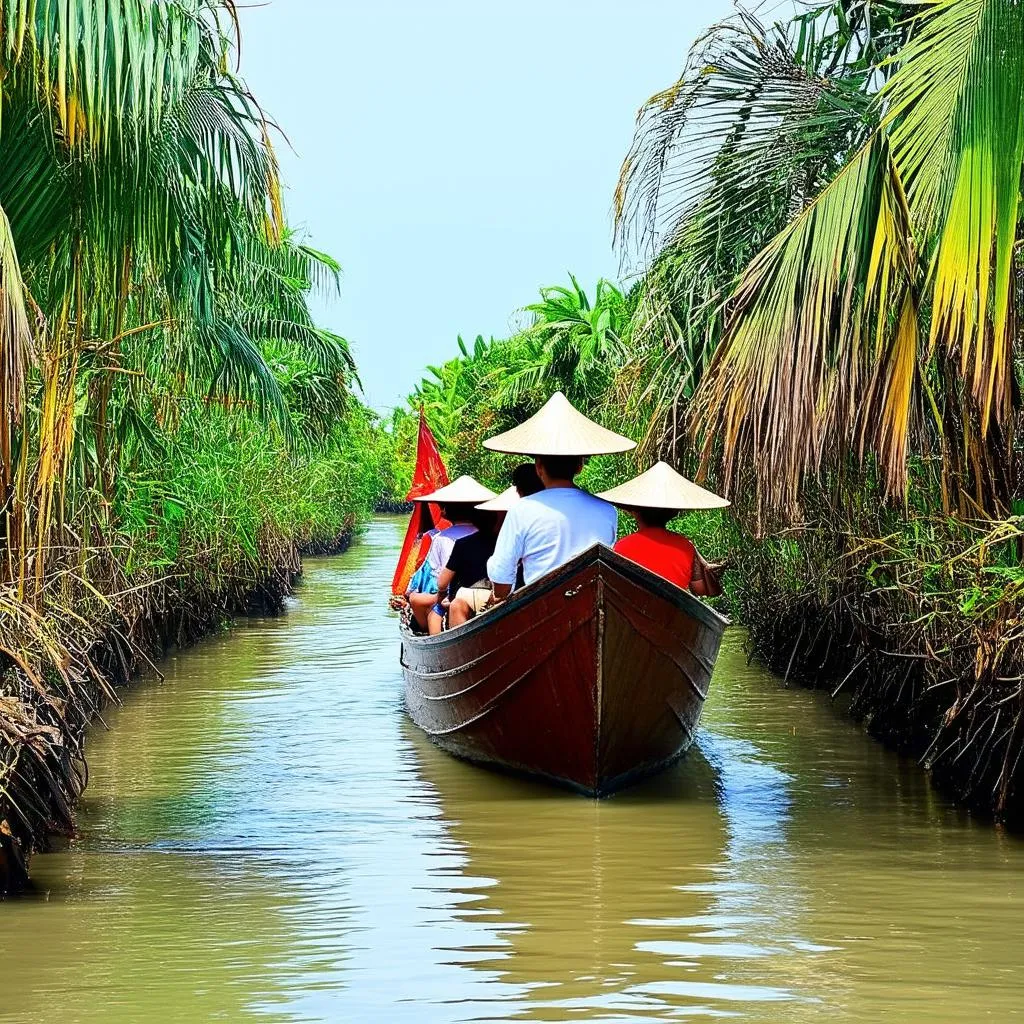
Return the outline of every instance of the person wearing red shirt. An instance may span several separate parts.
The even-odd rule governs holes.
[[[672,532],[666,528],[667,523],[678,514],[677,510],[631,508],[627,510],[637,522],[639,530],[618,540],[613,549],[634,562],[648,569],[682,589],[688,589],[698,596],[706,596],[708,592],[703,565],[692,542],[682,534]]]
[[[718,596],[722,591],[715,576],[688,538],[667,529],[667,523],[684,509],[707,509],[727,507],[729,502],[686,479],[665,463],[661,461],[640,476],[599,495],[633,516],[637,523],[637,531],[618,540],[614,547],[615,551],[673,584],[700,596]]]

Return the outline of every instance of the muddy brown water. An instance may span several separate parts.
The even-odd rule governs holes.
[[[744,659],[739,631],[727,635],[698,745],[677,768],[647,784],[600,803],[460,764],[431,746],[403,717],[395,623],[381,608],[402,531],[401,521],[380,519],[348,555],[310,562],[299,595],[283,618],[248,621],[166,661],[166,682],[142,684],[89,740],[91,782],[80,815],[81,837],[66,849],[34,860],[35,891],[0,906],[0,1022],[270,1021],[651,1021],[727,1017],[750,1022],[1003,1021],[1024,1016],[1024,843],[956,812],[932,792],[917,767],[883,751],[820,695],[790,688]]]

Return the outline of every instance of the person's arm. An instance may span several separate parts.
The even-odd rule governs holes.
[[[700,555],[695,552],[693,559],[691,578],[689,588],[692,593],[697,596],[708,596],[707,583],[704,570],[704,565]]]
[[[517,569],[522,553],[523,545],[522,532],[518,523],[517,509],[513,508],[508,514],[499,532],[494,551],[487,562],[487,574],[492,583],[494,601],[505,600],[511,592],[515,582]]]
[[[455,576],[455,571],[451,568],[449,562],[449,566],[442,570],[437,579],[438,587],[438,600],[442,602],[447,598],[449,587]]]
[[[718,597],[724,592],[717,575],[703,557],[695,550],[692,575],[690,587],[691,592],[698,596],[707,597]]]

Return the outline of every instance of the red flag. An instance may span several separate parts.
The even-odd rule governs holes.
[[[426,532],[436,526],[442,528],[449,525],[441,516],[440,506],[434,504],[416,503],[393,580],[392,593],[396,595],[404,594],[411,578],[425,556],[429,545],[429,538],[425,537]],[[410,489],[405,499],[410,501],[445,486],[449,481],[447,470],[421,407],[420,412],[416,463]]]

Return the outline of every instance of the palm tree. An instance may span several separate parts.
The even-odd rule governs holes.
[[[621,335],[628,321],[627,299],[616,285],[604,279],[597,280],[593,302],[574,275],[570,275],[570,286],[555,285],[540,288],[540,301],[523,307],[533,322],[506,343],[497,391],[499,401],[511,406],[536,397],[531,391],[561,389],[574,401],[586,404],[603,392],[626,354]]]
[[[829,4],[776,32],[776,50],[754,47],[751,54],[766,67],[775,52],[799,57],[805,83],[817,82],[818,102],[800,112],[784,100],[776,110],[778,159],[766,159],[763,142],[735,162],[729,140],[703,165],[713,184],[689,197],[671,227],[675,241],[703,228],[716,236],[721,212],[727,255],[738,248],[728,233],[738,211],[757,205],[781,167],[791,184],[780,191],[790,205],[784,222],[737,271],[714,275],[723,318],[705,330],[716,350],[691,407],[691,427],[708,461],[720,451],[727,484],[734,484],[741,467],[750,467],[758,492],[769,505],[794,508],[804,482],[845,465],[851,450],[873,460],[884,488],[895,497],[907,492],[909,453],[932,446],[942,453],[943,497],[962,510],[1001,508],[1010,490],[1011,439],[1020,405],[1013,374],[1016,303],[1013,254],[1020,237],[1019,195],[1024,151],[1024,57],[1013,41],[1023,38],[1024,10],[1011,0],[937,0],[926,5]],[[752,122],[770,129],[772,108],[752,98],[730,109],[712,95],[709,116],[725,117],[734,137],[746,135]],[[818,48],[809,64],[806,25],[835,26],[846,16],[838,61]],[[661,169],[649,173],[655,184],[669,181],[674,173],[693,183],[702,169],[669,153]],[[623,195],[650,194],[650,187],[627,165]],[[754,171],[746,206],[737,189],[744,165]],[[866,17],[882,10],[888,18],[866,30]],[[637,145],[642,149],[649,134],[642,123]],[[706,244],[689,268],[708,259]],[[850,10],[862,17],[850,31]],[[623,203],[621,224],[628,221],[630,207]]]
[[[262,532],[280,530],[271,513],[253,510],[253,522],[235,532],[208,561],[226,527],[215,511],[186,534],[172,466],[194,470],[207,460],[219,481],[220,456],[263,451],[253,479],[302,466],[300,446],[331,438],[306,488],[335,493],[353,481],[347,443],[355,373],[347,343],[313,323],[306,300],[312,287],[336,287],[340,270],[334,261],[306,246],[285,228],[269,121],[231,66],[238,31],[234,0],[0,0],[0,550],[0,757],[0,868],[16,862],[23,843],[56,827],[70,829],[70,798],[80,790],[81,733],[105,684],[95,652],[118,629],[129,646],[155,608],[144,588],[157,583],[169,594],[176,585],[161,577],[169,563],[210,590],[231,585],[234,572],[260,569]],[[202,554],[188,561],[177,545],[183,540],[198,544]],[[131,653],[112,641],[126,667]],[[299,505],[314,495],[291,495]]]
[[[702,381],[722,335],[724,306],[743,267],[835,171],[849,147],[867,131],[868,89],[873,78],[871,57],[892,51],[891,5],[874,4],[869,18],[866,4],[844,4],[846,21],[832,17],[832,11],[811,10],[787,25],[765,26],[746,12],[714,27],[693,47],[679,82],[650,99],[640,112],[634,144],[625,158],[615,199],[616,243],[630,269],[649,267],[637,287],[636,311],[630,329],[634,365],[647,384],[644,396],[650,406],[651,430],[680,436],[679,408],[686,408]]]
[[[24,594],[30,550],[38,596],[71,482],[108,493],[121,445],[111,434],[111,409],[117,408],[116,430],[131,430],[151,414],[163,423],[174,408],[173,390],[255,407],[289,429],[282,393],[267,356],[284,345],[301,349],[322,381],[335,380],[330,400],[337,409],[354,371],[345,342],[312,326],[304,292],[337,276],[333,262],[297,243],[285,230],[269,123],[241,80],[229,70],[237,25],[233,0],[122,0],[116,7],[99,0],[0,0],[6,74],[0,89],[0,402],[0,497],[7,576]]]

